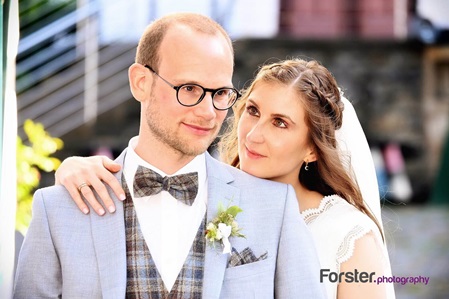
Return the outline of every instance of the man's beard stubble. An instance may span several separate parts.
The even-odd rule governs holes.
[[[177,131],[171,132],[166,126],[160,125],[167,121],[160,113],[159,109],[152,109],[152,112],[150,107],[152,107],[156,101],[153,95],[151,95],[151,103],[146,112],[146,118],[148,127],[150,131],[157,140],[166,145],[173,150],[176,154],[180,154],[186,156],[190,156],[194,157],[199,155],[205,152],[212,143],[218,134],[218,129],[211,137],[211,141],[210,139],[206,146],[202,146],[202,144],[193,144],[182,138]]]

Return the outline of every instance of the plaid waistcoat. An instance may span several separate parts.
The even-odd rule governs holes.
[[[198,299],[202,297],[202,292],[204,269],[205,245],[205,237],[206,215],[203,219],[197,233],[183,266],[170,292],[167,291],[144,239],[134,207],[133,202],[126,184],[122,177],[122,185],[125,190],[127,199],[124,202],[124,211],[126,235],[127,265],[127,281],[126,298],[168,299]]]

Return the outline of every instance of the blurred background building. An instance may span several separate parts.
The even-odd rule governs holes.
[[[332,71],[348,99],[353,102],[373,152],[386,219],[384,224],[390,231],[393,274],[405,276],[431,276],[430,285],[396,285],[399,298],[447,298],[449,294],[449,233],[449,213],[446,206],[440,207],[435,203],[449,203],[448,176],[449,148],[448,144],[449,101],[449,0],[195,0],[189,1],[161,0],[19,0],[21,37],[17,62],[17,84],[19,135],[26,141],[22,126],[27,118],[42,123],[52,136],[61,138],[66,145],[55,155],[61,159],[72,155],[106,154],[114,157],[126,146],[130,137],[138,134],[140,105],[132,99],[128,86],[127,69],[134,59],[137,42],[146,25],[158,16],[177,11],[192,11],[208,15],[223,25],[235,41],[235,67],[234,86],[243,89],[261,64],[291,57],[317,59]],[[42,176],[41,187],[53,184],[53,174]],[[426,234],[428,247],[423,249],[417,235]],[[422,268],[413,269],[417,258],[422,260]]]

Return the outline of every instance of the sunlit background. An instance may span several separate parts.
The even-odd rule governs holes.
[[[58,166],[58,160],[73,155],[104,154],[114,158],[127,145],[129,138],[138,134],[140,104],[133,100],[128,85],[127,68],[133,63],[137,41],[146,25],[157,17],[176,11],[192,11],[211,16],[228,31],[235,42],[235,65],[234,86],[244,88],[260,64],[287,58],[298,57],[318,60],[332,71],[348,99],[353,103],[369,141],[376,167],[393,274],[397,276],[430,276],[430,284],[395,284],[397,298],[449,298],[449,292],[449,67],[449,0],[194,0],[188,1],[158,0],[19,0],[20,38],[16,68],[16,83],[19,135],[25,152],[34,144],[48,144],[47,148],[37,153],[40,162],[27,162],[28,166],[39,165],[34,179],[40,188],[53,184],[53,169]],[[30,196],[35,188],[30,177],[25,185],[18,166],[19,191],[18,230],[26,233]],[[26,134],[23,126],[27,119],[44,126],[35,128],[29,121]],[[18,158],[20,163],[28,154],[21,154],[19,147]]]

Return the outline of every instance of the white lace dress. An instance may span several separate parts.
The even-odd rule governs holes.
[[[382,238],[378,229],[374,222],[367,216],[343,199],[337,195],[331,195],[323,198],[318,208],[310,209],[306,210],[301,213],[313,236],[321,265],[321,269],[330,269],[330,272],[340,273],[340,265],[351,257],[353,253],[355,241],[370,232],[372,232],[378,242],[379,247],[379,251],[383,253],[385,270],[384,276],[391,276],[391,269],[387,253],[386,248],[383,244]],[[337,298],[337,285],[339,284],[330,282],[326,276],[323,281],[329,298]],[[387,299],[395,298],[393,284],[386,284],[388,294]]]

